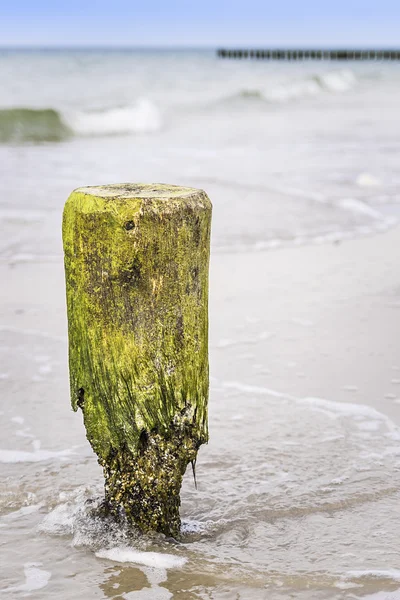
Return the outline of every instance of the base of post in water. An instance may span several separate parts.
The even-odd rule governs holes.
[[[105,478],[105,498],[107,510],[113,515],[117,517],[123,514],[129,522],[134,524],[142,531],[146,532],[154,530],[177,539],[180,534],[181,522],[179,513],[180,501],[180,491],[183,477],[189,462],[195,465],[198,449],[204,440],[196,439],[192,408],[188,406],[170,425],[170,431],[162,435],[155,430],[149,432],[145,430],[142,431],[139,450],[135,454],[126,447],[112,450],[106,460],[98,460],[103,467]]]

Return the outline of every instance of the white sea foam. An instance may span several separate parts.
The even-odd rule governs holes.
[[[375,420],[372,420],[368,421],[363,421],[359,423],[358,423],[357,427],[359,430],[366,431],[378,431],[380,426],[380,425],[379,421]]]
[[[347,69],[342,69],[344,70],[332,71],[322,75],[318,76],[318,80],[323,88],[329,91],[336,92],[342,92],[346,91],[350,89],[354,86],[356,82],[356,78],[353,72]]]
[[[283,398],[291,400],[297,400],[295,397],[269,388],[264,387],[245,384],[239,382],[231,381],[222,382],[222,387],[239,391],[251,394],[262,395],[267,395],[278,398]]]
[[[371,594],[360,596],[353,596],[353,598],[356,598],[360,600],[399,600],[400,596],[400,589],[398,589],[398,590],[390,592],[386,591],[382,591]]]
[[[104,497],[100,489],[89,489],[84,486],[76,489],[71,492],[62,492],[59,498],[62,502],[47,514],[38,526],[39,531],[52,535],[72,535],[72,547],[88,547],[95,551],[106,548],[118,548],[132,545],[133,541],[137,542],[138,549],[142,550],[146,542],[127,522],[118,521],[99,516],[98,511],[102,505]]]
[[[64,459],[74,453],[73,450],[69,449],[58,451],[39,450],[32,452],[13,450],[8,450],[0,449],[0,463],[32,463],[46,461],[52,459]]]
[[[371,218],[371,225],[356,225],[351,230],[339,229],[319,234],[312,232],[295,234],[293,238],[287,239],[269,239],[265,240],[261,239],[246,243],[238,242],[232,245],[218,245],[215,249],[216,252],[224,253],[257,252],[263,252],[267,250],[275,250],[283,247],[300,246],[311,244],[319,245],[331,243],[338,243],[360,237],[369,236],[380,231],[385,231],[392,227],[398,223],[398,219],[394,216],[386,217],[374,209],[361,202],[354,204],[353,200],[349,202],[342,200],[342,206],[338,202],[337,206],[356,214],[367,216]],[[394,306],[395,302],[390,305]]]
[[[267,87],[257,87],[242,89],[232,93],[229,97],[223,97],[219,100],[219,104],[223,104],[235,102],[250,103],[254,104],[255,101],[273,103],[286,103],[291,101],[304,99],[317,96],[322,94],[344,92],[349,90],[355,85],[357,81],[354,73],[347,69],[342,70],[336,70],[321,74],[308,75],[298,78],[286,79],[282,81],[276,81]]]
[[[154,104],[147,99],[143,98],[138,100],[136,104],[131,106],[115,108],[103,111],[83,112],[68,115],[64,118],[69,126],[76,134],[88,136],[93,135],[107,135],[131,133],[145,133],[158,131],[161,126],[161,119],[159,111]]]
[[[193,519],[183,519],[181,529],[182,533],[185,534],[201,533],[205,531],[207,527],[207,523]]]
[[[16,520],[22,517],[32,514],[36,512],[42,507],[41,503],[37,504],[33,504],[28,506],[24,506],[17,510],[7,514],[2,517],[2,520],[5,521]]]
[[[24,566],[25,582],[22,584],[16,586],[12,586],[2,591],[5,592],[29,592],[36,591],[42,589],[46,587],[51,577],[51,572],[41,569],[42,563],[26,563]]]
[[[384,425],[389,432],[397,432],[398,428],[386,415],[367,405],[344,402],[338,402],[321,398],[313,397],[307,397],[301,398],[297,397],[265,387],[244,384],[239,382],[230,381],[222,383],[223,387],[230,389],[234,389],[245,393],[257,395],[267,395],[272,397],[284,399],[298,403],[307,405],[325,413],[333,418],[341,416],[350,416],[356,418],[359,422],[363,419],[368,419]]]
[[[20,416],[14,416],[16,417],[12,417],[11,420],[13,422],[22,425],[24,422],[24,418]]]
[[[157,585],[150,588],[145,588],[141,590],[130,592],[125,593],[120,596],[125,600],[169,600],[173,597],[172,593],[165,588]],[[143,567],[141,570],[146,574],[145,570]]]
[[[39,527],[39,530],[46,533],[57,535],[65,535],[72,534],[74,530],[74,526],[76,518],[77,507],[73,507],[67,502],[57,506],[45,516]]]
[[[262,331],[256,335],[247,337],[243,339],[239,339],[223,338],[219,340],[215,346],[215,348],[219,348],[219,349],[233,346],[242,345],[249,345],[256,344],[260,342],[264,341],[272,337],[273,333],[266,331]]]
[[[349,91],[356,83],[356,78],[353,72],[347,69],[342,70],[337,70],[297,80],[285,82],[268,89],[263,90],[259,96],[270,102],[285,102],[302,98],[312,97],[325,92],[331,92],[335,93]],[[242,96],[251,98],[257,95],[255,92],[242,94]]]
[[[121,596],[126,600],[170,600],[174,595],[164,587],[158,585],[167,579],[167,573],[166,569],[153,568],[149,567],[139,567],[141,571],[145,574],[152,588],[144,588],[140,590],[125,593]]]
[[[382,219],[382,214],[378,211],[359,200],[351,198],[347,198],[339,201],[339,206],[354,213],[361,214],[369,217],[373,219]]]
[[[274,102],[285,102],[303,97],[313,96],[321,92],[321,87],[317,80],[309,79],[305,79],[276,86],[268,90],[263,91],[262,95],[267,101]]]
[[[383,423],[386,427],[388,431],[397,431],[397,426],[384,414],[371,407],[366,405],[343,402],[339,402],[318,398],[307,398],[296,399],[298,402],[311,405],[316,408],[321,410],[327,411],[334,416],[340,415],[356,417],[361,417],[365,419],[371,419]]]
[[[346,573],[347,578],[362,579],[362,578],[385,579],[400,582],[400,570],[394,569],[367,569],[363,570],[353,570]]]
[[[355,588],[359,588],[364,587],[360,584],[359,584],[352,582],[341,580],[334,584],[336,588],[343,590],[351,589]]]
[[[97,557],[120,563],[130,563],[163,569],[176,568],[180,568],[187,562],[186,558],[173,555],[154,552],[141,552],[131,547],[116,547],[109,549],[102,549],[95,553]]]
[[[373,187],[381,185],[379,179],[368,173],[360,173],[356,179],[356,181],[357,185],[361,187]]]
[[[18,430],[15,432],[16,436],[27,438],[34,438],[35,436],[31,433],[30,432],[30,427],[29,427],[22,429]]]

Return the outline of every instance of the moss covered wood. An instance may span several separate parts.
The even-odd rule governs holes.
[[[189,462],[195,463],[199,446],[208,440],[207,409],[209,380],[208,369],[208,277],[211,211],[211,204],[204,191],[168,185],[117,184],[105,186],[80,188],[74,191],[65,204],[63,223],[69,339],[69,363],[72,406],[75,411],[81,407],[88,439],[104,470],[106,503],[115,512],[123,511],[128,519],[144,530],[154,529],[176,537],[180,527],[179,506],[182,477]]]

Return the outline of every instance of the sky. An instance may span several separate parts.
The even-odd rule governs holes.
[[[0,0],[0,46],[93,46],[188,47],[244,46],[248,47],[291,46],[341,46],[400,47],[400,0],[273,0],[61,0]]]

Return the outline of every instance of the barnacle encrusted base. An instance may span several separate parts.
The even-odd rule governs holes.
[[[106,186],[81,188],[74,191],[66,202],[63,218],[63,229],[67,298],[71,402],[74,410],[82,410],[87,437],[104,470],[106,481],[106,501],[114,511],[123,510],[128,518],[144,530],[152,529],[176,536],[179,529],[179,490],[187,464],[195,461],[198,448],[208,440],[207,414],[208,384],[208,274],[211,218],[211,204],[204,191],[161,184],[116,184]]]
[[[154,431],[149,433],[143,432],[139,451],[135,455],[127,448],[111,452],[103,466],[105,478],[105,493],[106,505],[112,514],[119,516],[122,508],[124,516],[144,531],[154,530],[175,538],[179,537],[181,522],[179,512],[182,479],[189,460],[194,467],[200,441],[193,438],[194,422],[192,409],[188,408],[171,423],[169,435],[161,435]]]

